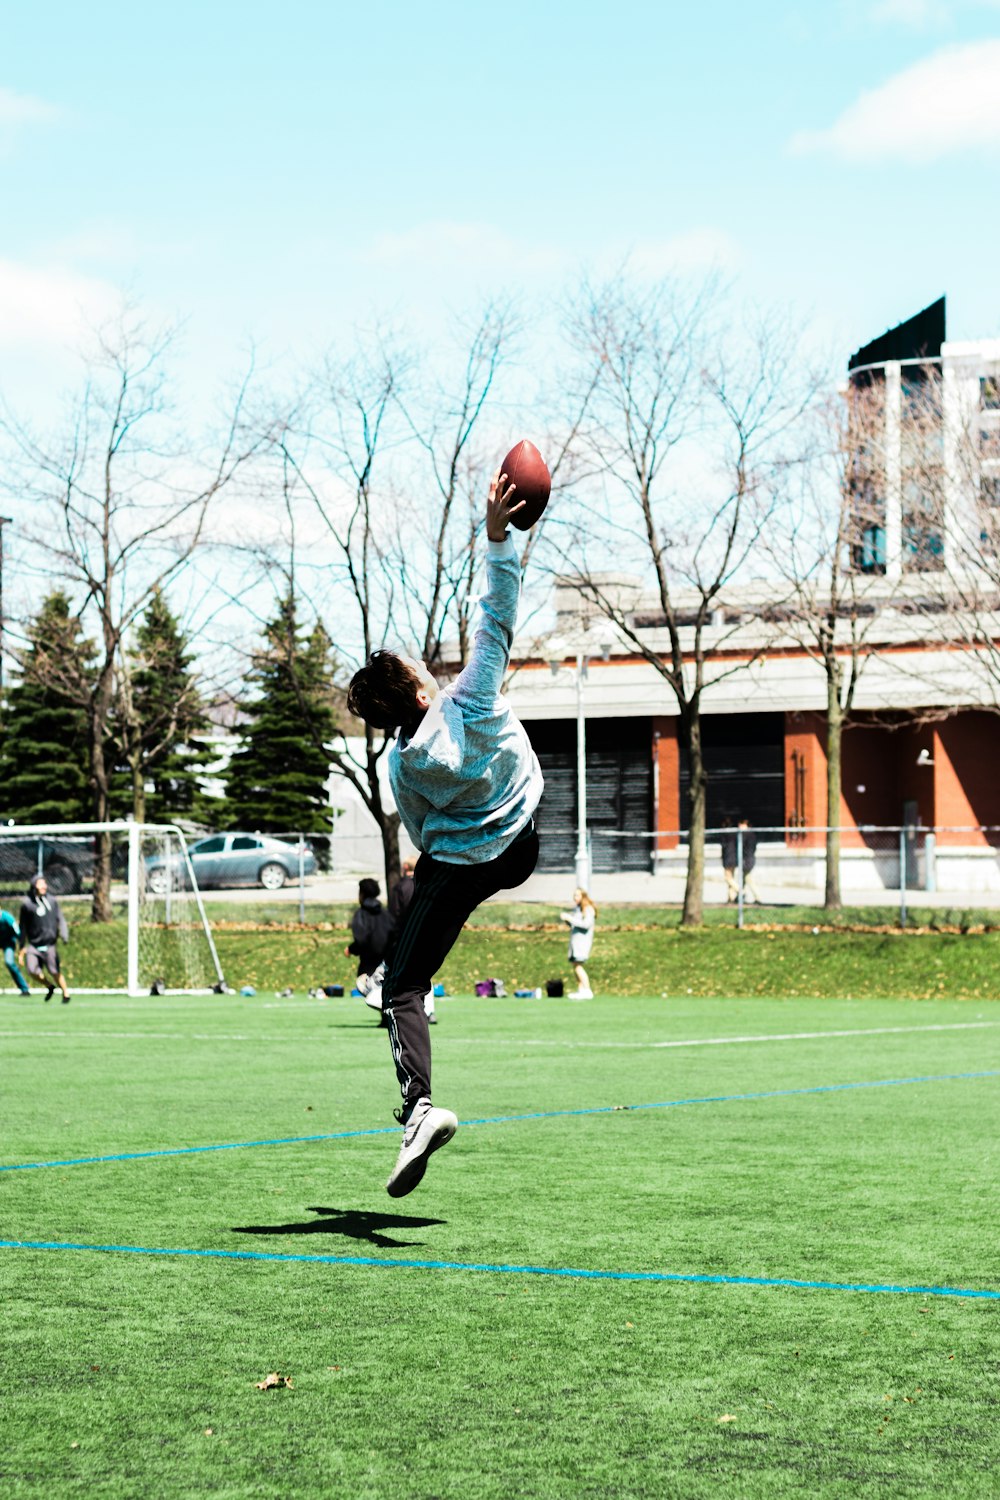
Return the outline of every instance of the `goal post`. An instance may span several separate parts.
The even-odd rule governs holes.
[[[226,985],[215,942],[183,831],[175,825],[129,824],[128,993],[141,995],[155,982],[169,990],[180,987],[225,991]],[[173,982],[178,962],[186,982],[182,987]]]
[[[84,917],[89,923],[97,835],[110,835],[113,919],[106,929],[94,927],[80,947],[80,958],[70,949],[74,989],[127,994],[225,992],[226,985],[211,927],[183,831],[174,824],[142,824],[131,822],[13,825],[0,826],[0,903],[17,919],[20,902],[34,876],[44,873],[51,893],[59,899],[72,930]]]

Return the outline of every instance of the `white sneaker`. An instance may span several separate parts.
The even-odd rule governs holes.
[[[371,975],[362,974],[357,976],[356,987],[367,1005],[374,1010],[381,1013],[382,1009],[382,987],[385,976],[386,967],[384,962],[378,965]]]
[[[417,1186],[423,1177],[429,1155],[452,1139],[458,1125],[457,1117],[450,1111],[434,1107],[428,1099],[420,1099],[403,1130],[403,1140],[396,1164],[386,1185],[388,1194],[395,1198],[405,1196]]]
[[[593,991],[589,989],[580,989],[570,992],[567,998],[575,1000],[588,1000],[594,998]]]

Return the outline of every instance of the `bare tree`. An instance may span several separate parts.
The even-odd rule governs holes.
[[[682,922],[690,926],[702,922],[707,772],[702,747],[702,707],[706,688],[747,667],[762,648],[752,646],[735,660],[725,650],[744,626],[741,613],[723,611],[726,594],[753,554],[787,465],[786,442],[808,403],[808,391],[794,374],[792,332],[763,317],[740,340],[709,328],[721,300],[714,279],[691,291],[666,281],[643,291],[620,277],[601,289],[586,288],[570,331],[581,362],[581,387],[594,386],[581,441],[597,482],[581,492],[576,508],[578,520],[561,547],[564,563],[586,606],[609,619],[615,630],[667,683],[677,703],[680,741],[689,767],[689,850]],[[637,596],[606,570],[608,557],[635,568],[656,602],[653,612],[636,613]],[[665,650],[649,633],[656,627],[666,635]]]
[[[455,382],[443,377],[420,384],[419,391],[400,396],[400,408],[407,427],[423,457],[423,464],[412,464],[417,511],[427,516],[427,548],[414,548],[411,532],[397,532],[390,554],[391,566],[398,580],[397,596],[418,651],[433,672],[444,669],[444,645],[457,641],[459,663],[464,663],[469,649],[473,595],[480,559],[477,545],[483,526],[483,501],[490,467],[501,455],[484,452],[482,430],[499,373],[511,357],[519,330],[516,315],[509,303],[489,301],[475,324],[461,332],[462,348]]]
[[[228,486],[262,440],[249,434],[243,420],[250,373],[236,391],[222,436],[204,456],[192,455],[190,437],[176,430],[166,399],[165,361],[173,334],[152,331],[127,310],[119,320],[97,332],[95,349],[87,359],[83,388],[60,436],[40,437],[6,408],[0,416],[0,427],[16,455],[11,477],[19,502],[30,505],[40,519],[25,528],[43,574],[57,573],[75,595],[81,619],[94,619],[98,658],[93,679],[82,689],[87,717],[91,807],[94,821],[108,821],[110,792],[109,731],[115,692],[115,676],[127,634],[148,603],[183,567],[201,541],[212,501]],[[111,838],[104,832],[97,839],[92,910],[94,921],[111,920]]]
[[[330,630],[341,655],[362,662],[385,644],[409,646],[437,673],[459,670],[468,655],[483,524],[486,477],[497,456],[487,450],[486,430],[496,397],[496,379],[507,359],[517,325],[508,306],[491,304],[467,333],[457,381],[427,383],[420,398],[413,392],[413,361],[380,340],[345,365],[329,364],[313,395],[312,409],[287,427],[282,439],[282,456],[299,487],[315,505],[335,546],[337,561],[331,575],[340,603]],[[346,729],[330,749],[333,769],[354,787],[380,831],[387,887],[392,888],[399,875],[399,818],[385,796],[382,763],[393,738],[359,724],[364,737],[361,754],[353,753]]]
[[[339,654],[364,660],[384,641],[393,605],[393,590],[383,599],[381,589],[387,552],[386,528],[376,523],[374,487],[379,477],[404,361],[380,341],[372,354],[362,354],[343,368],[328,363],[309,409],[285,425],[280,438],[285,505],[292,508],[294,484],[313,502],[334,542],[337,558],[329,583],[339,602],[331,634]],[[393,741],[365,723],[361,756],[353,752],[347,729],[327,748],[333,769],[353,786],[379,829],[386,880],[390,888],[399,876],[399,816],[386,800],[379,766]]]
[[[874,653],[875,628],[885,603],[884,570],[884,400],[881,385],[867,382],[850,385],[845,392],[818,405],[812,442],[800,470],[800,486],[789,497],[780,525],[762,539],[781,585],[760,613],[779,641],[792,640],[823,673],[825,681],[826,814],[825,906],[840,907],[840,839],[843,733],[850,721],[860,676]]]

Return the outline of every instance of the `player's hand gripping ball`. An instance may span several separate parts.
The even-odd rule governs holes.
[[[509,452],[500,466],[500,473],[507,475],[507,484],[515,486],[515,500],[525,504],[510,516],[510,524],[522,530],[527,530],[539,520],[549,499],[551,488],[551,478],[547,467],[537,447],[528,440],[521,440]]]

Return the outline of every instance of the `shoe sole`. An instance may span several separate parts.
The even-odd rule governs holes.
[[[426,1149],[420,1157],[414,1159],[395,1177],[387,1185],[387,1194],[394,1198],[404,1197],[417,1187],[425,1174],[428,1159],[435,1151],[449,1142],[456,1132],[457,1124],[442,1122],[433,1132]]]

